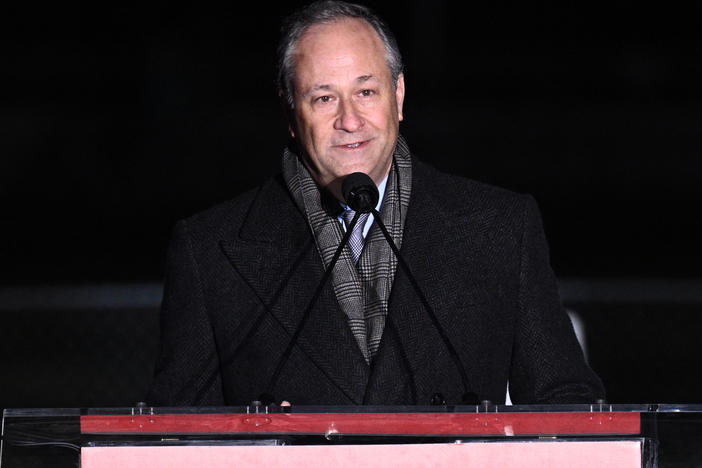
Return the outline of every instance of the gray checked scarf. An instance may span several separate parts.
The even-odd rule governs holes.
[[[343,251],[332,272],[331,280],[336,297],[342,311],[346,314],[350,328],[367,363],[371,362],[379,347],[388,310],[388,303],[397,265],[397,260],[375,221],[365,240],[364,247],[356,265],[353,260],[351,251],[348,245]],[[342,208],[329,194],[319,189],[297,154],[286,148],[283,157],[283,174],[286,184],[298,206],[306,216],[314,238],[316,246],[325,267],[330,264],[335,251],[341,242],[343,233],[338,217]],[[411,159],[408,147],[402,136],[398,136],[380,214],[381,218],[397,247],[401,247],[403,228],[411,191]]]

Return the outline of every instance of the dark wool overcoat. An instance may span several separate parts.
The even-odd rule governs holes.
[[[503,404],[508,383],[514,403],[562,403],[591,402],[605,395],[600,381],[585,362],[569,320],[560,302],[538,210],[532,198],[440,172],[414,159],[412,194],[406,217],[401,251],[460,359],[471,390],[480,399]],[[155,377],[147,402],[159,406],[243,405],[260,398],[323,274],[323,266],[305,218],[279,175],[253,191],[178,223],[170,246],[161,316],[161,342]],[[441,393],[449,404],[459,404],[465,391],[459,371],[404,271],[398,267],[390,296],[388,316],[380,348],[370,366],[365,362],[328,281],[299,338],[271,393],[275,399],[302,405],[427,405],[435,393]]]

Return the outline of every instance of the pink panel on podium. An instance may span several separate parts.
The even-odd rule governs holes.
[[[395,467],[452,467],[459,466],[507,468],[511,467],[536,468],[566,467],[573,468],[641,468],[641,443],[637,440],[627,441],[554,441],[492,442],[457,444],[288,446],[250,446],[84,447],[81,455],[83,468],[148,468],[211,467],[305,467],[309,468],[346,467],[382,468]]]

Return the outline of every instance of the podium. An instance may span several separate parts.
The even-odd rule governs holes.
[[[249,466],[312,467],[472,466],[487,467],[637,467],[702,466],[702,405],[675,405],[661,404],[639,405],[573,405],[509,406],[484,404],[477,406],[385,407],[269,406],[186,408],[158,408],[146,407],[98,409],[8,409],[4,411],[1,466],[7,468],[43,466],[96,468],[111,467],[149,468]]]

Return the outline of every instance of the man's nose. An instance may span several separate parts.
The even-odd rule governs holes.
[[[342,130],[348,132],[354,132],[359,130],[364,124],[364,120],[357,107],[350,99],[340,100],[338,111],[338,114],[333,126],[337,130]]]

